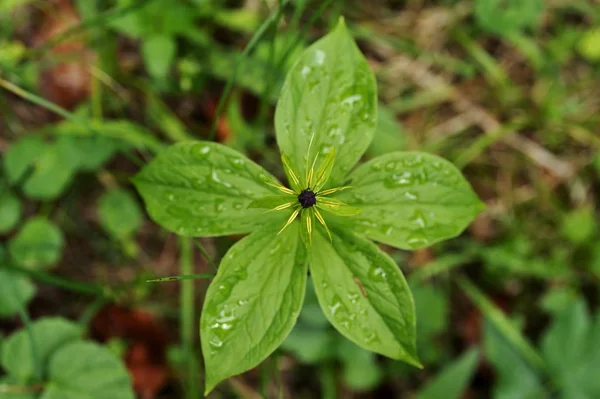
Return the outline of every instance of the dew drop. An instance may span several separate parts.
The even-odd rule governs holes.
[[[353,107],[355,103],[359,102],[362,100],[362,96],[360,95],[354,95],[347,97],[340,103],[344,106]]]
[[[380,171],[382,168],[382,164],[379,162],[373,162],[371,166],[371,169],[374,171]]]
[[[408,191],[404,193],[405,198],[410,199],[408,200],[413,200],[413,201],[418,199],[418,195],[416,193],[408,192]]]
[[[305,77],[310,73],[311,69],[310,67],[305,65],[305,67],[304,65],[301,71],[301,74],[303,78],[307,78]]]
[[[385,281],[387,275],[384,269],[380,267],[372,267],[369,271],[369,276],[371,280],[382,282],[380,281]]]
[[[203,146],[199,146],[195,147],[195,153],[197,157],[202,159],[207,158],[211,150],[211,147],[207,145],[201,145]]]
[[[323,65],[326,57],[326,55],[324,51],[317,49],[315,52],[315,63],[318,65]]]
[[[423,233],[418,232],[410,234],[407,238],[407,242],[410,247],[414,249],[416,249],[425,246],[429,244],[429,240],[427,238]]]
[[[388,171],[393,171],[395,170],[397,165],[396,162],[392,161],[385,163],[385,170]]]

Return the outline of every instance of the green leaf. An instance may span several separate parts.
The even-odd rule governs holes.
[[[303,179],[318,153],[320,161],[335,147],[336,151],[335,167],[327,184],[328,187],[340,185],[348,172],[358,161],[371,142],[375,130],[377,118],[377,98],[375,78],[366,60],[356,45],[342,19],[336,29],[304,51],[287,75],[277,106],[275,118],[277,142],[282,152],[290,156],[293,165]]]
[[[561,232],[565,238],[575,244],[580,244],[584,243],[592,238],[597,226],[594,210],[590,205],[573,210],[565,215],[562,221]]]
[[[128,147],[126,144],[111,137],[100,136],[77,137],[70,137],[76,147],[81,155],[78,164],[78,169],[85,171],[94,171],[98,169],[102,166],[109,160],[120,150],[126,149]]]
[[[10,271],[0,268],[0,317],[10,317],[14,315],[32,299],[36,291],[35,287],[28,278]]]
[[[410,289],[414,298],[417,322],[417,344],[419,357],[423,363],[429,366],[439,361],[444,355],[444,351],[440,344],[439,335],[445,331],[448,327],[449,315],[448,302],[447,297],[443,291],[430,284],[419,283],[409,280]]]
[[[143,217],[137,201],[129,192],[123,189],[118,188],[105,193],[100,199],[98,209],[100,223],[107,232],[117,240],[121,240],[126,239],[133,235],[140,227],[143,221]]]
[[[0,4],[0,14],[5,15],[9,15],[9,13],[19,7],[23,7],[34,0],[3,0]]]
[[[29,168],[40,155],[44,153],[48,146],[49,145],[40,138],[36,136],[31,137],[25,137],[12,143],[4,155],[4,167],[6,175],[10,183],[14,184],[19,182],[22,179]]]
[[[593,28],[586,30],[579,41],[577,47],[581,55],[589,61],[595,62],[600,61],[600,28],[594,26]]]
[[[415,337],[416,330],[414,303],[408,286],[400,270],[391,258],[370,241],[347,232],[333,230],[332,242],[318,230],[313,233],[313,248],[309,255],[310,270],[319,302],[327,318],[340,333],[363,348],[418,366],[421,366],[416,356]]]
[[[448,366],[422,389],[416,396],[417,399],[436,399],[440,398],[449,399],[459,399],[465,391],[475,371],[478,364],[479,356],[479,351],[476,349],[471,349],[454,362]]]
[[[21,229],[12,240],[8,243],[8,249],[13,261],[19,265],[31,269],[36,269],[49,267],[57,262],[61,256],[64,243],[64,239],[62,233],[59,228],[43,217],[34,217],[26,222]]]
[[[546,371],[546,365],[544,361],[535,349],[514,325],[495,304],[488,299],[483,293],[468,280],[461,277],[457,279],[459,285],[474,303],[485,317],[507,342],[522,359],[526,361],[528,366],[542,373]]]
[[[157,152],[166,147],[149,131],[145,128],[137,124],[124,120],[113,120],[109,121],[88,121],[84,124],[78,124],[67,121],[53,126],[43,131],[57,136],[68,136],[81,138],[95,139],[105,147],[107,140],[116,141],[115,145],[122,149],[126,149],[129,145],[139,149],[146,149]],[[99,154],[94,154],[91,159],[80,159],[80,165],[87,169],[92,166],[91,164],[99,162],[97,158],[101,158]],[[80,158],[89,158],[87,153]],[[84,150],[90,148],[85,146]],[[102,151],[107,151],[104,147]]]
[[[406,149],[406,143],[408,134],[406,131],[397,119],[395,114],[390,108],[379,102],[378,111],[378,117],[377,130],[374,138],[367,151],[367,155],[370,157],[374,157],[396,151],[401,151]]]
[[[494,399],[522,399],[545,398],[550,396],[545,392],[543,384],[536,372],[526,363],[516,350],[514,346],[508,343],[489,322],[486,321],[484,331],[484,345],[486,357],[494,367],[497,377],[497,381],[493,389]]]
[[[31,198],[41,200],[49,200],[57,198],[68,186],[73,178],[80,161],[80,152],[72,140],[64,137],[59,139],[45,150],[34,163],[34,167],[32,172],[23,185],[23,190],[26,195]]]
[[[257,199],[251,202],[248,207],[250,208],[269,209],[271,210],[277,207],[282,206],[289,203],[293,203],[295,206],[298,202],[296,197],[288,195],[268,195]]]
[[[475,16],[478,23],[483,29],[495,34],[502,35],[507,35],[528,28],[534,27],[538,21],[540,16],[544,9],[544,5],[542,0],[475,0]]]
[[[134,178],[134,184],[144,199],[148,211],[153,220],[165,228],[184,236],[215,236],[248,233],[262,224],[281,223],[286,216],[276,212],[266,214],[261,209],[247,209],[251,202],[258,198],[278,192],[265,184],[276,182],[275,178],[259,166],[236,151],[219,144],[210,142],[192,141],[175,144],[161,153]]]
[[[225,256],[214,279],[207,292],[202,314],[200,327],[202,346],[206,369],[206,390],[207,394],[222,380],[255,367],[274,351],[285,339],[296,322],[304,298],[307,274],[307,258],[305,249],[299,239],[299,223],[295,222],[280,234],[268,229],[257,230],[234,245]]]
[[[35,355],[42,371],[48,370],[47,366],[53,354],[60,348],[69,343],[80,339],[82,331],[78,325],[61,318],[43,318],[35,321],[32,325],[32,332],[35,344]],[[10,336],[5,340],[2,347],[1,360],[2,367],[6,370],[11,377],[24,384],[32,381],[35,373],[35,365],[31,346],[30,335],[26,329],[21,329]]]
[[[439,241],[454,237],[461,233],[477,214],[483,210],[484,206],[457,168],[447,161],[432,154],[410,152],[397,152],[378,157],[360,166],[350,175],[352,188],[340,193],[336,198],[362,209],[362,213],[354,217],[336,220],[377,241],[402,249],[416,249],[431,245]]]
[[[296,359],[302,363],[309,364],[317,364],[333,357],[333,349],[335,346],[335,340],[330,331],[324,330],[316,330],[310,329],[296,325],[281,346],[282,349],[292,352]]]
[[[342,338],[339,343],[338,350],[338,356],[343,362],[342,377],[345,385],[354,390],[367,390],[375,388],[379,383],[383,376],[382,371],[376,360],[375,354],[365,350],[351,342]]]
[[[0,393],[0,399],[38,399],[38,394],[35,392],[11,392],[9,393],[2,390]],[[19,382],[9,376],[0,377],[0,387],[4,386],[20,386]]]
[[[21,218],[22,208],[19,198],[12,193],[9,189],[0,184],[0,234],[7,233],[13,229]]]
[[[52,357],[49,363],[49,382],[41,399],[89,398],[98,399],[135,399],[130,377],[127,370],[118,357],[107,348],[91,342],[73,342],[59,349]]]
[[[162,78],[166,77],[168,73],[175,56],[177,48],[174,37],[163,35],[155,35],[143,40],[142,53],[146,67],[151,75],[156,78]]]
[[[551,327],[547,330],[542,339],[542,352],[552,376],[552,380],[558,382],[563,398],[595,398],[600,397],[600,381],[597,377],[600,366],[600,348],[598,344],[600,337],[600,313],[597,313],[595,323],[592,322],[584,301],[581,299],[574,302],[554,319]]]

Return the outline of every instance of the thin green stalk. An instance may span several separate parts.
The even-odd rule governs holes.
[[[205,248],[199,241],[200,240],[195,239],[194,242],[195,246],[199,249],[203,256],[209,264],[214,270],[217,270],[217,268],[215,260],[210,256]]]
[[[9,264],[4,266],[8,269],[27,275],[40,282],[69,290],[69,291],[101,297],[109,298],[113,295],[104,287],[97,285],[68,280],[42,271],[26,269],[18,266]]]
[[[190,279],[185,279],[182,284],[180,302],[180,321],[182,346],[186,357],[186,379],[185,390],[186,398],[193,399],[199,397],[198,376],[195,357],[194,342],[195,309],[194,302],[194,282]],[[183,276],[191,275],[193,270],[193,263],[191,242],[189,238],[180,237],[180,270]]]
[[[84,126],[95,134],[100,136],[103,134],[91,126],[86,119],[83,119],[71,113],[65,109],[33,93],[29,92],[14,84],[1,78],[0,79],[0,87],[32,103],[40,106],[74,123]],[[154,152],[160,152],[163,148],[161,141],[155,141],[153,137],[149,137],[153,139],[145,140],[144,146]]]
[[[239,57],[234,68],[231,76],[227,82],[219,101],[214,117],[212,125],[208,138],[210,140],[214,139],[219,118],[223,111],[230,92],[235,82],[239,68],[239,65],[243,63],[244,60],[254,49],[273,23],[278,21],[283,9],[289,2],[289,0],[283,0],[274,12],[270,14],[263,24],[257,30]]]
[[[156,279],[146,280],[146,283],[156,283],[188,280],[205,279],[209,279],[214,278],[215,274],[213,273],[203,273],[201,274],[191,274],[165,277]]]
[[[103,297],[98,297],[88,306],[80,317],[78,322],[81,327],[86,328],[89,324],[92,319],[96,314],[102,308],[109,303],[110,299]]]
[[[37,349],[37,343],[33,332],[31,320],[28,312],[24,304],[21,304],[18,311],[21,319],[26,329],[30,343],[31,349],[31,353],[32,361],[34,365],[34,374],[37,380],[41,380],[43,376],[42,366],[40,360]],[[12,295],[15,295],[14,291]]]
[[[332,364],[328,363],[321,366],[319,375],[322,389],[321,397],[324,399],[333,399],[337,398],[337,391],[334,368]]]

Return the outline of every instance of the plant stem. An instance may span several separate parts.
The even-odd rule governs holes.
[[[199,390],[197,382],[198,380],[194,347],[194,322],[195,318],[194,295],[194,281],[189,279],[182,281],[180,304],[180,322],[182,346],[186,357],[186,377],[185,390],[186,398],[191,399],[197,398]],[[182,275],[190,275],[193,271],[192,250],[190,238],[180,237],[180,271]]]
[[[39,382],[42,378],[43,373],[37,349],[37,343],[33,331],[30,317],[28,311],[23,303],[19,308],[19,314],[22,321],[25,326],[28,336],[30,342],[31,350],[31,355],[34,366],[34,375]]]

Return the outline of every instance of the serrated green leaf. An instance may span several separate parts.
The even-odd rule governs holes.
[[[11,240],[8,245],[8,249],[12,259],[15,263],[26,268],[33,269],[45,268],[51,266],[57,262],[61,256],[64,243],[63,235],[59,228],[43,217],[34,217],[26,222],[18,233]]]
[[[151,162],[133,179],[136,187],[145,201],[146,207],[153,220],[165,228],[181,235],[190,236],[215,236],[248,233],[263,224],[280,223],[285,216],[278,212],[266,213],[259,209],[248,209],[249,204],[260,197],[276,194],[276,190],[265,184],[271,182],[276,182],[275,178],[261,167],[234,150],[213,142],[191,141],[175,144],[160,154]]]
[[[417,394],[416,399],[436,399],[440,398],[449,399],[459,399],[467,388],[468,384],[474,373],[479,359],[479,351],[476,349],[471,349],[445,368]]]
[[[117,188],[106,193],[100,198],[98,208],[99,219],[100,223],[105,230],[117,240],[122,240],[127,238],[134,234],[139,228],[143,220],[143,217],[138,203],[133,195],[126,190]]]
[[[60,348],[51,358],[49,364],[49,381],[43,394],[40,399],[67,399],[74,398],[113,399],[134,399],[135,395],[132,388],[131,379],[121,360],[107,348],[91,342],[74,342]]]
[[[377,98],[375,78],[366,60],[354,42],[342,20],[335,30],[316,42],[304,51],[287,75],[277,106],[275,119],[277,142],[282,152],[290,155],[293,166],[299,171],[301,177],[306,176],[306,171],[318,153],[321,159],[336,147],[336,165],[327,184],[328,187],[340,185],[348,172],[358,161],[369,145],[373,137],[377,119]]]
[[[5,173],[10,183],[14,184],[20,181],[24,176],[27,171],[38,157],[46,150],[49,145],[39,137],[34,136],[32,137],[25,137],[12,143],[11,144],[3,157]]]
[[[431,245],[439,241],[454,237],[461,233],[477,214],[483,210],[484,206],[457,168],[449,162],[432,154],[412,152],[395,152],[378,157],[358,167],[350,176],[352,189],[340,193],[335,197],[362,210],[361,214],[354,217],[335,220],[374,240],[402,249],[415,249]]]
[[[32,325],[32,332],[35,344],[35,351],[36,357],[41,367],[42,371],[46,372],[48,364],[52,356],[58,349],[71,342],[81,339],[81,330],[78,325],[61,318],[43,318],[35,321]],[[21,329],[10,336],[5,340],[2,347],[1,360],[2,366],[11,377],[22,384],[26,384],[32,381],[34,376],[35,366],[32,354],[30,336],[26,329]]]
[[[408,286],[400,270],[391,258],[371,242],[356,235],[338,230],[332,230],[332,242],[317,229],[313,238],[313,248],[309,255],[310,270],[319,302],[327,318],[340,333],[363,348],[419,366],[415,347],[416,331],[414,303]]]
[[[32,299],[36,291],[35,287],[28,278],[13,272],[0,268],[0,317],[9,317],[14,315]]]
[[[299,239],[299,223],[294,223],[280,234],[270,229],[257,230],[237,243],[229,250],[207,292],[200,323],[201,339],[206,371],[206,393],[210,392],[220,381],[255,367],[274,351],[284,340],[296,322],[304,297],[307,274],[307,259],[305,249]]]
[[[6,233],[13,229],[21,218],[22,207],[19,198],[12,193],[9,189],[0,184],[0,233]]]
[[[166,35],[156,35],[156,34],[144,40],[142,46],[142,53],[147,70],[154,78],[162,78],[166,77],[176,54],[177,47],[174,37]]]
[[[299,202],[296,197],[288,195],[268,195],[257,199],[251,202],[248,206],[250,208],[268,209],[271,210],[285,206],[287,208],[286,204],[291,204],[295,205]],[[285,209],[284,207],[280,209]]]

